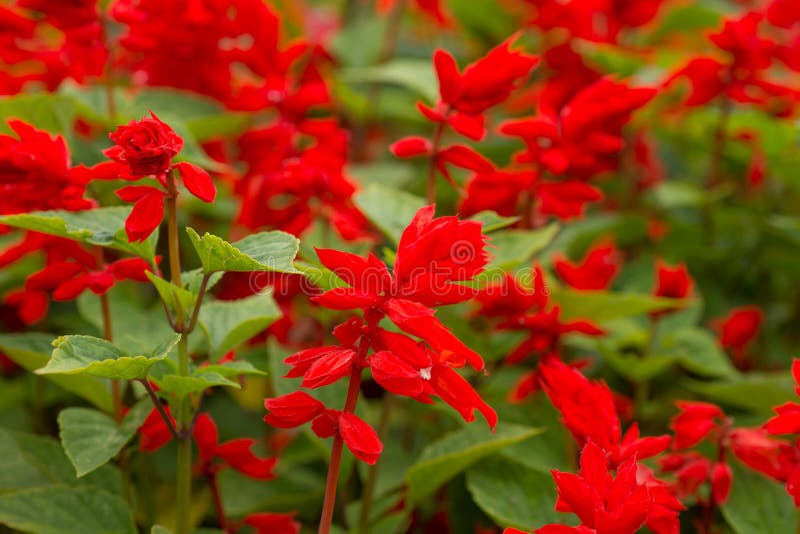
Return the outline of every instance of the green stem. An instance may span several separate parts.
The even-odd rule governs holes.
[[[190,517],[192,472],[191,468],[192,456],[191,425],[192,419],[191,406],[188,398],[183,398],[179,401],[177,412],[177,419],[180,429],[177,434],[176,512],[176,534],[189,534],[190,528]],[[177,189],[174,173],[170,171],[166,175],[167,192],[168,244],[171,282],[178,287],[182,288],[177,208]],[[178,306],[174,322],[176,331],[182,334],[178,349],[178,376],[189,376],[188,338],[185,330],[186,324],[186,318],[183,310]]]

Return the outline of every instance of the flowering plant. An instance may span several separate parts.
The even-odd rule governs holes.
[[[0,449],[7,463],[0,490],[0,525],[13,531],[37,533],[427,533],[488,534],[779,533],[800,531],[800,370],[794,325],[800,316],[796,151],[800,69],[800,10],[793,0],[725,0],[695,3],[678,0],[413,0],[173,0],[11,0],[0,6],[0,268]]]

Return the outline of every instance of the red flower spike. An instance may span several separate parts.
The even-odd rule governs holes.
[[[295,513],[260,513],[258,514],[251,514],[244,519],[244,523],[254,528],[256,534],[299,534],[301,528],[301,524],[294,520]]]
[[[185,162],[174,164],[173,168],[177,170],[186,188],[196,197],[205,202],[209,203],[214,201],[216,194],[216,188],[211,178],[207,172],[198,166]]]
[[[270,399],[265,399],[265,407],[269,412],[264,419],[267,423],[278,428],[292,428],[307,423],[325,411],[325,406],[319,401],[304,392],[294,392],[283,396]]]
[[[558,257],[554,259],[555,270],[562,279],[573,288],[580,290],[600,290],[607,289],[620,268],[620,256],[619,252],[612,243],[600,243],[587,252],[580,264],[573,263],[563,257]]]
[[[362,420],[353,414],[349,413],[341,413],[338,423],[339,427],[339,432],[344,442],[347,446],[354,456],[368,464],[372,465],[376,463],[380,456],[383,446],[374,430]]]
[[[132,174],[140,176],[165,174],[168,170],[172,159],[183,148],[183,140],[166,124],[151,112],[151,118],[144,118],[139,121],[131,121],[126,125],[118,127],[109,137],[117,145],[104,151],[105,155],[117,162],[128,165]]]

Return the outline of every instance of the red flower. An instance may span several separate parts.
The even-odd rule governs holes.
[[[578,475],[556,471],[552,471],[558,490],[559,497],[556,506],[557,511],[573,513],[578,516],[584,526],[594,528],[597,534],[633,534],[646,523],[653,504],[653,500],[646,486],[637,482],[637,465],[634,458],[620,465],[614,478],[609,474],[606,456],[601,448],[589,440],[583,449],[580,462],[580,471]]]
[[[142,176],[153,175],[163,187],[167,187],[167,172],[176,171],[189,191],[198,198],[206,202],[213,202],[216,194],[215,185],[206,171],[192,164],[183,162],[172,165],[172,158],[182,149],[183,141],[174,131],[151,112],[151,119],[145,118],[139,121],[131,121],[128,125],[120,126],[109,136],[117,145],[104,151],[107,156],[130,171],[130,175],[120,169],[119,173],[107,175],[105,168],[98,171],[103,174],[99,178],[110,178],[137,179]],[[133,242],[146,240],[160,224],[163,218],[163,207],[167,192],[159,188],[148,186],[127,186],[116,191],[117,195],[123,200],[136,203],[125,224],[127,238]]]
[[[590,442],[605,451],[613,468],[630,459],[645,459],[663,452],[669,445],[669,436],[664,436],[640,438],[637,424],[632,425],[625,434],[621,436],[621,425],[611,390],[603,382],[591,382],[577,370],[554,358],[548,358],[540,364],[539,369],[542,386],[556,409],[561,413],[563,421],[581,447]]]
[[[169,428],[156,408],[153,408],[138,430],[140,437],[140,441],[139,446],[140,450],[147,452],[153,452],[159,449],[168,443],[173,438]],[[174,427],[177,426],[168,406],[163,406],[164,411],[171,420]]]
[[[724,347],[736,351],[742,351],[757,335],[764,317],[762,311],[756,307],[741,307],[733,310],[725,317],[717,321],[716,326],[719,333],[720,344]]]
[[[206,412],[198,417],[193,430],[193,435],[198,447],[199,454],[198,463],[196,470],[205,474],[214,474],[224,466],[228,466],[251,478],[267,480],[275,477],[273,471],[277,458],[273,457],[260,458],[254,455],[251,449],[255,444],[255,440],[248,438],[236,439],[220,444],[218,440],[218,432],[216,424]],[[214,459],[221,460],[222,465],[215,464]]]
[[[608,288],[611,282],[620,269],[620,255],[613,243],[602,243],[595,246],[587,252],[580,264],[574,264],[562,256],[554,258],[555,269],[559,276],[568,284],[577,290],[600,290]]]
[[[294,520],[295,513],[260,513],[248,515],[244,520],[244,523],[254,528],[257,534],[299,534],[301,528],[301,524]]]
[[[689,274],[685,264],[681,263],[673,267],[666,264],[659,260],[656,264],[657,283],[654,292],[654,296],[678,299],[684,299],[690,295],[694,283]]]
[[[506,100],[518,82],[526,76],[538,64],[538,58],[511,50],[511,46],[519,35],[515,34],[489,52],[483,57],[468,66],[460,73],[453,57],[446,51],[439,49],[434,53],[434,64],[439,82],[442,102],[454,110],[469,115],[476,115],[482,113],[491,107]]]
[[[675,433],[674,449],[682,449],[692,447],[701,441],[724,422],[726,416],[719,407],[711,403],[678,401],[677,405],[680,410],[679,414],[673,418],[670,426]]]
[[[183,139],[179,136],[166,124],[151,112],[151,118],[144,118],[139,121],[131,121],[126,125],[120,126],[109,137],[117,145],[104,151],[105,155],[117,162],[128,166],[133,174],[138,176],[153,175],[160,175],[166,173],[170,167],[172,158],[179,153],[183,146]]]
[[[343,441],[355,457],[369,464],[374,464],[380,456],[383,446],[374,430],[365,422],[351,413],[328,409],[320,402],[303,392],[295,392],[281,397],[265,399],[265,407],[269,412],[264,419],[268,424],[280,428],[290,428],[311,422],[314,433],[321,438],[330,437],[338,433]]]

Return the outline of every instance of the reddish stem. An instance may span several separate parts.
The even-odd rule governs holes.
[[[343,449],[343,441],[338,431],[334,435],[330,461],[326,484],[326,489],[321,518],[318,533],[321,534],[329,534],[332,522],[339,474]],[[354,365],[351,373],[346,401],[344,409],[344,413],[353,413],[359,396],[362,373],[362,368]],[[365,343],[362,338],[362,346],[369,347],[369,342]]]
[[[207,476],[210,488],[212,493],[215,510],[218,519],[220,530],[226,533],[232,532],[229,528],[223,505],[216,475],[216,472],[210,471]]]
[[[436,162],[441,143],[441,139],[444,129],[445,122],[442,121],[437,124],[432,141],[432,151],[428,169],[427,190],[426,200],[429,205],[435,203],[436,197]]]

